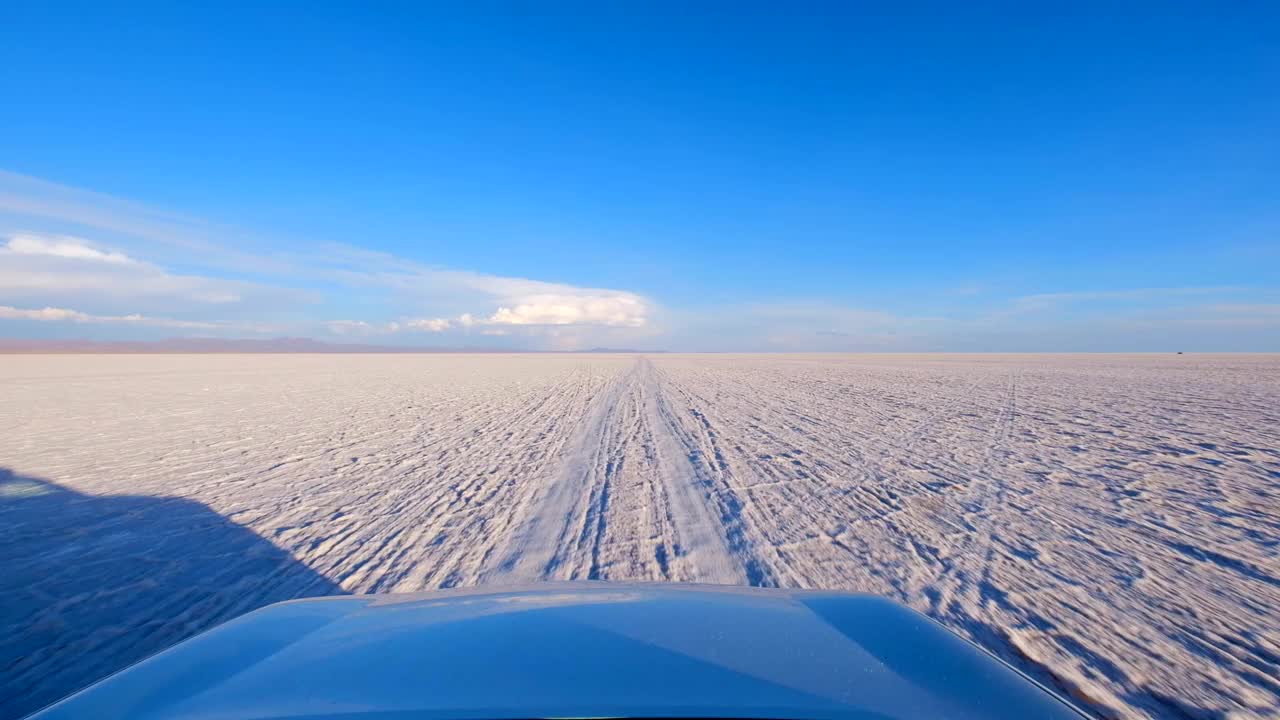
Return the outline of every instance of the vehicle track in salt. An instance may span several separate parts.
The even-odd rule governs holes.
[[[335,592],[412,592],[445,587],[551,579],[690,581],[851,590],[890,596],[935,618],[1104,716],[1174,718],[1280,706],[1280,391],[1280,358],[1272,356],[509,355],[343,356],[230,356],[6,357],[0,363],[0,632],[0,720],[7,719],[190,634],[270,601]]]
[[[1218,358],[1186,362],[1160,357],[932,356],[819,356],[663,358],[660,365],[726,439],[726,460],[753,512],[753,532],[783,585],[858,589],[897,598],[937,619],[1105,716],[1167,717],[1275,707],[1280,696],[1280,638],[1265,628],[1277,625],[1280,544],[1274,535],[1280,513],[1261,509],[1276,496],[1274,400],[1280,396],[1275,378],[1261,374],[1276,358]],[[1186,389],[1192,408],[1166,400],[1172,388]],[[1216,558],[1215,541],[1232,548]]]
[[[651,361],[640,357],[628,370],[613,379],[592,403],[560,462],[560,468],[548,485],[522,509],[523,520],[512,535],[497,567],[481,576],[487,583],[563,579],[626,579],[679,580],[732,584],[746,581],[743,567],[752,563],[726,537],[707,491],[705,460],[701,449],[675,425]]]

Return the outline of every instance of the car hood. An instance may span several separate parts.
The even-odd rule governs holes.
[[[705,586],[572,583],[408,595],[335,597],[280,603],[248,614],[160,653],[41,712],[37,719],[94,718],[233,720],[276,718],[418,718],[450,720],[564,717],[718,717],[827,719],[1006,718],[1081,718],[1073,709],[1012,669],[918,614],[881,598],[851,594]]]

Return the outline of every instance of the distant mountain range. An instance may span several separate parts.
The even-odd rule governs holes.
[[[435,348],[358,344],[330,343],[307,338],[282,338],[268,339],[173,338],[154,341],[101,341],[70,339],[12,339],[0,338],[0,354],[67,354],[178,353],[451,353],[502,353],[543,352],[509,348],[504,349],[465,347],[453,348]],[[650,352],[628,349],[593,348],[579,352],[594,353],[627,353]]]

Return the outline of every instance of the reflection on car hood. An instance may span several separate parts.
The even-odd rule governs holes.
[[[251,718],[425,718],[446,720],[624,716],[832,719],[843,718],[1077,718],[1082,716],[1034,683],[920,615],[880,598],[849,594],[704,586],[571,583],[411,595],[355,596],[294,601],[258,610],[178,645],[45,710],[38,718],[243,720]]]

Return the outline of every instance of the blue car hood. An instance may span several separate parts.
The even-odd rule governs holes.
[[[997,660],[916,613],[876,597],[836,593],[677,585],[630,585],[589,583],[383,596],[351,596],[286,602],[255,611],[164,651],[37,714],[36,718],[239,720],[274,718],[419,718],[449,720],[567,717],[711,717],[827,719],[1081,718],[1071,707]]]

